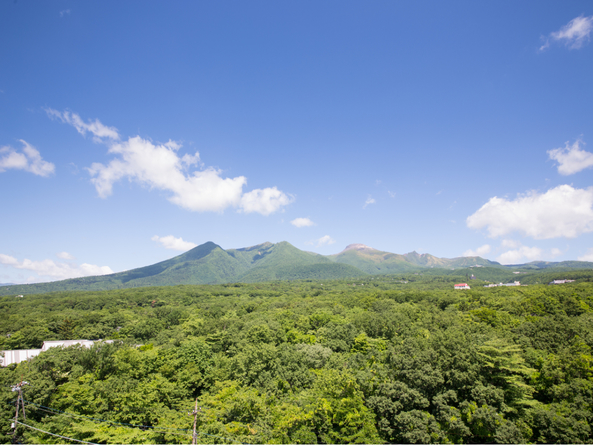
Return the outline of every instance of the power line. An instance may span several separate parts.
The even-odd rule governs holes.
[[[182,435],[194,435],[189,433],[192,429],[177,428],[171,427],[165,427],[133,424],[118,422],[72,413],[70,413],[45,406],[41,405],[25,400],[24,401],[29,405],[33,405],[37,409],[48,412],[58,414],[63,414],[69,416],[83,418],[99,422],[103,422],[114,425],[120,425],[125,427],[142,428],[157,430],[170,430],[183,431],[188,433],[178,433],[170,431],[160,431],[167,434]],[[239,440],[228,437],[210,434],[197,431],[194,434],[222,439],[237,443],[246,444]],[[89,441],[84,443],[90,443]]]
[[[100,445],[95,443],[76,439],[60,435],[43,430],[37,428],[23,423],[18,421],[15,422],[21,425],[43,433],[61,438],[86,444],[95,445]]]
[[[105,422],[114,426],[120,425],[127,428],[131,428],[133,426],[105,420],[93,420],[89,417],[75,414],[64,412],[57,412],[53,410],[44,408],[45,407],[36,406],[35,409],[49,413],[53,414],[62,415],[73,417],[81,417],[93,421]],[[136,426],[140,428],[144,427],[147,428],[151,428],[157,433],[161,433],[171,435],[189,436],[192,435],[188,432],[162,431],[157,428],[167,428],[164,427],[140,426]],[[188,430],[182,430],[183,431],[190,431]]]
[[[109,423],[115,425],[120,425],[128,427],[140,428],[155,429],[177,430],[180,431],[191,431],[191,429],[178,428],[170,427],[165,427],[145,425],[117,422],[104,419],[87,416],[73,413],[70,413],[34,403],[29,401],[25,400],[26,403],[34,406],[38,409],[49,412],[59,414],[64,414],[69,416],[86,418],[93,421],[104,422]]]

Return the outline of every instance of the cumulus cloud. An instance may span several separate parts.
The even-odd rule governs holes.
[[[297,218],[289,222],[297,228],[313,226],[316,224],[308,218]]]
[[[577,139],[571,147],[567,141],[565,147],[557,148],[547,152],[550,158],[558,163],[558,172],[563,175],[571,175],[587,168],[593,167],[593,153],[591,153],[581,149],[579,144],[585,144],[581,141]]]
[[[55,255],[58,257],[58,258],[66,260],[72,260],[76,258],[69,253],[67,252],[60,252]]]
[[[322,247],[322,246],[334,244],[336,241],[328,235],[325,235],[317,240],[311,241],[306,244],[311,244],[316,246],[317,247]]]
[[[250,192],[243,194],[240,201],[239,206],[242,211],[246,213],[256,212],[266,216],[277,211],[277,210],[293,201],[293,197],[286,194],[275,187],[260,189],[256,189]]]
[[[367,207],[368,205],[376,203],[375,199],[373,198],[369,195],[363,207],[363,209]]]
[[[566,25],[562,27],[559,31],[553,32],[545,40],[544,44],[540,47],[540,51],[547,49],[552,41],[562,43],[570,49],[577,49],[581,47],[590,40],[590,35],[593,28],[593,16],[585,17],[582,15],[575,18]]]
[[[152,189],[158,189],[169,193],[169,201],[185,209],[193,211],[211,211],[220,212],[229,207],[234,207],[245,213],[255,212],[267,216],[293,201],[293,197],[273,187],[258,189],[242,193],[247,180],[243,175],[233,178],[223,178],[221,170],[211,167],[204,168],[200,161],[199,153],[179,155],[180,144],[173,141],[158,144],[138,136],[121,141],[117,129],[103,125],[99,120],[85,122],[75,113],[46,109],[48,115],[74,126],[81,134],[92,133],[96,141],[105,142],[108,146],[108,153],[115,156],[108,164],[94,163],[87,169],[100,198],[105,198],[113,193],[113,184],[124,179],[135,181]],[[201,168],[190,172],[192,166]]]
[[[186,251],[191,249],[197,246],[197,244],[188,241],[184,241],[181,237],[177,238],[171,235],[160,237],[157,234],[150,239],[161,244],[164,248],[173,250],[182,251]]]
[[[84,122],[78,114],[68,111],[60,112],[50,108],[45,109],[45,110],[49,117],[74,126],[78,132],[84,136],[88,133],[92,134],[97,142],[101,141],[104,139],[115,140],[119,140],[120,137],[116,128],[103,125],[99,120]]]
[[[487,244],[484,245],[476,249],[475,251],[470,249],[464,252],[463,256],[466,257],[473,257],[480,256],[480,257],[487,254],[491,251],[491,246]]]
[[[180,207],[195,211],[221,211],[230,206],[238,206],[241,201],[243,187],[247,179],[242,176],[234,178],[222,178],[220,169],[208,168],[187,174],[185,170],[199,161],[199,154],[180,157],[176,152],[181,146],[171,141],[159,145],[137,136],[120,143],[113,143],[107,152],[120,156],[108,164],[94,163],[88,169],[99,196],[104,198],[112,194],[113,183],[125,178],[136,181],[149,187],[171,192],[169,200]]]
[[[508,200],[504,198],[493,197],[477,211],[466,219],[466,223],[469,228],[476,229],[487,228],[490,237],[499,237],[517,231],[535,239],[548,239],[560,237],[571,238],[593,231],[593,187],[582,189],[573,188],[569,185],[561,185],[541,194],[534,191],[524,195],[520,195],[514,200]]]
[[[506,265],[511,264],[518,264],[525,261],[529,262],[532,261],[541,260],[543,253],[542,249],[535,247],[520,246],[519,248],[505,252],[498,257],[497,256],[497,261],[502,264]]]
[[[40,261],[34,261],[27,259],[20,261],[13,257],[5,254],[0,254],[0,264],[23,270],[28,270],[33,272],[42,277],[48,277],[54,280],[61,280],[71,278],[77,278],[87,276],[106,275],[114,272],[107,266],[99,266],[85,263],[80,265],[69,263],[62,263],[47,259]]]
[[[23,145],[22,152],[17,151],[11,147],[7,146],[0,148],[0,173],[10,169],[24,170],[39,176],[46,177],[55,172],[55,165],[52,163],[44,161],[41,156],[39,151],[25,141],[23,140],[19,140]]]

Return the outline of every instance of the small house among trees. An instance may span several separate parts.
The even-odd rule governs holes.
[[[466,283],[459,283],[454,285],[454,289],[470,289],[470,286]]]

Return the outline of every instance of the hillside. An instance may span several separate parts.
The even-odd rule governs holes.
[[[224,283],[276,281],[302,279],[341,279],[366,275],[397,274],[423,271],[435,275],[475,276],[486,281],[511,281],[517,278],[513,271],[522,273],[522,277],[529,272],[546,271],[557,278],[565,272],[577,269],[592,269],[593,263],[576,261],[554,262],[534,262],[521,265],[505,266],[479,257],[441,258],[425,253],[410,252],[402,255],[378,250],[363,244],[351,244],[338,254],[326,256],[300,250],[287,242],[272,243],[268,242],[249,247],[225,250],[213,242],[207,242],[182,254],[155,264],[109,275],[78,278],[46,283],[0,286],[0,295],[29,294],[75,290],[104,290],[139,287],[187,284],[220,284]],[[540,278],[524,277],[535,282],[545,282]]]
[[[406,260],[404,256],[387,252],[380,251],[362,244],[351,244],[338,254],[329,257],[335,262],[349,265],[370,274],[383,274],[397,272],[405,272],[422,270],[423,268]]]

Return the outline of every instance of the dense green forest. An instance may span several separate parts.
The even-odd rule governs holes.
[[[44,294],[0,297],[0,349],[39,348],[45,339],[113,339],[113,344],[98,343],[91,347],[52,348],[32,360],[0,369],[0,440],[4,443],[71,443],[60,436],[92,443],[191,443],[194,402],[198,399],[197,430],[199,443],[593,443],[593,288],[591,271],[570,271],[577,282],[561,285],[533,284],[528,286],[483,288],[484,281],[471,280],[472,290],[453,290],[453,283],[466,279],[465,270],[462,275],[412,274],[371,276],[333,281],[298,280],[248,284],[190,285]],[[29,382],[23,390],[27,418],[17,425],[17,438],[11,435],[17,395],[10,387],[22,380]],[[545,283],[558,276],[541,274],[527,281]]]

